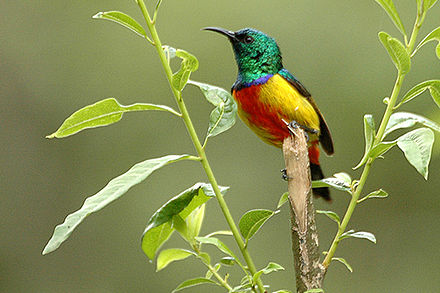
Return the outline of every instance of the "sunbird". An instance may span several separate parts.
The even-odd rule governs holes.
[[[245,28],[235,32],[216,27],[208,27],[203,29],[215,32],[227,36],[232,46],[238,68],[238,76],[231,89],[233,97],[237,103],[239,116],[252,131],[265,142],[276,147],[281,148],[285,138],[290,135],[288,126],[300,127],[304,129],[308,137],[308,150],[312,180],[318,180],[324,178],[319,162],[320,152],[318,146],[319,142],[324,150],[329,156],[334,153],[333,141],[327,123],[310,94],[294,75],[283,67],[281,53],[279,47],[273,38],[260,31],[250,28]],[[313,189],[313,195],[322,197],[326,200],[330,200],[330,195],[327,187]]]

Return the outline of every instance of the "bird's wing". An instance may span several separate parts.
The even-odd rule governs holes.
[[[324,118],[316,104],[311,95],[307,90],[290,72],[285,69],[283,69],[278,73],[284,78],[298,90],[300,94],[304,96],[313,107],[319,117],[320,123],[320,133],[319,140],[324,150],[328,155],[332,155],[334,152],[334,147],[333,142],[330,131],[326,122]]]

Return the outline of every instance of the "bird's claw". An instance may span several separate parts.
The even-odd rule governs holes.
[[[287,175],[287,171],[284,167],[284,169],[280,170],[282,174],[282,179],[285,181],[287,181],[291,178]]]
[[[318,130],[313,128],[311,128],[305,125],[299,124],[297,121],[293,120],[291,122],[287,124],[287,127],[290,133],[293,135],[294,128],[295,129],[300,128],[304,130],[305,138],[306,136],[306,141],[309,142],[309,133],[312,134],[317,134],[318,132]]]

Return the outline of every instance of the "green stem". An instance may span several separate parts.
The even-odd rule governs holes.
[[[195,129],[191,120],[185,104],[181,96],[181,92],[175,89],[172,85],[172,78],[173,74],[163,50],[162,45],[157,33],[154,23],[150,17],[147,9],[143,0],[137,0],[138,4],[143,14],[163,67],[170,86],[175,98],[183,118],[185,124],[193,143],[200,158],[201,163],[212,186],[219,204],[226,220],[232,232],[238,246],[248,266],[248,268],[253,276],[256,272],[256,268],[236,225],[221,192],[210,165],[205,152],[196,133]],[[260,292],[264,292],[264,287],[260,277],[257,281],[257,287]]]
[[[199,248],[195,245],[193,245],[190,243],[189,243],[194,251],[196,252],[197,256],[208,269],[213,275],[220,283],[221,285],[229,291],[233,290],[232,289],[232,288],[227,282],[226,277],[225,279],[221,277],[221,276],[215,269],[210,263],[205,262],[205,260],[204,258],[200,256],[201,252]]]
[[[358,201],[369,174],[371,166],[374,160],[371,156],[367,161],[362,172],[359,182],[353,194],[345,214],[326,256],[322,264],[326,270],[331,262],[339,243],[341,235],[344,233],[350,220]],[[390,99],[388,103],[380,125],[374,140],[372,147],[382,142],[384,138],[384,132],[395,107],[397,100],[405,75],[399,72],[395,82]],[[410,40],[407,46],[407,51],[410,56],[414,48],[418,33],[426,15],[426,11],[420,12],[419,10],[417,16],[413,29]]]
[[[233,288],[228,284],[226,280],[222,278],[214,268],[209,264],[205,264],[209,270],[216,278],[221,284],[224,287],[229,291],[231,291]]]

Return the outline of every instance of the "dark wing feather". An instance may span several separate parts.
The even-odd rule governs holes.
[[[330,131],[326,122],[322,114],[316,104],[311,95],[303,85],[289,72],[285,69],[283,69],[278,73],[292,84],[308,101],[312,105],[319,117],[320,121],[320,135],[319,140],[324,150],[328,155],[332,155],[334,152],[334,147],[333,142]]]

